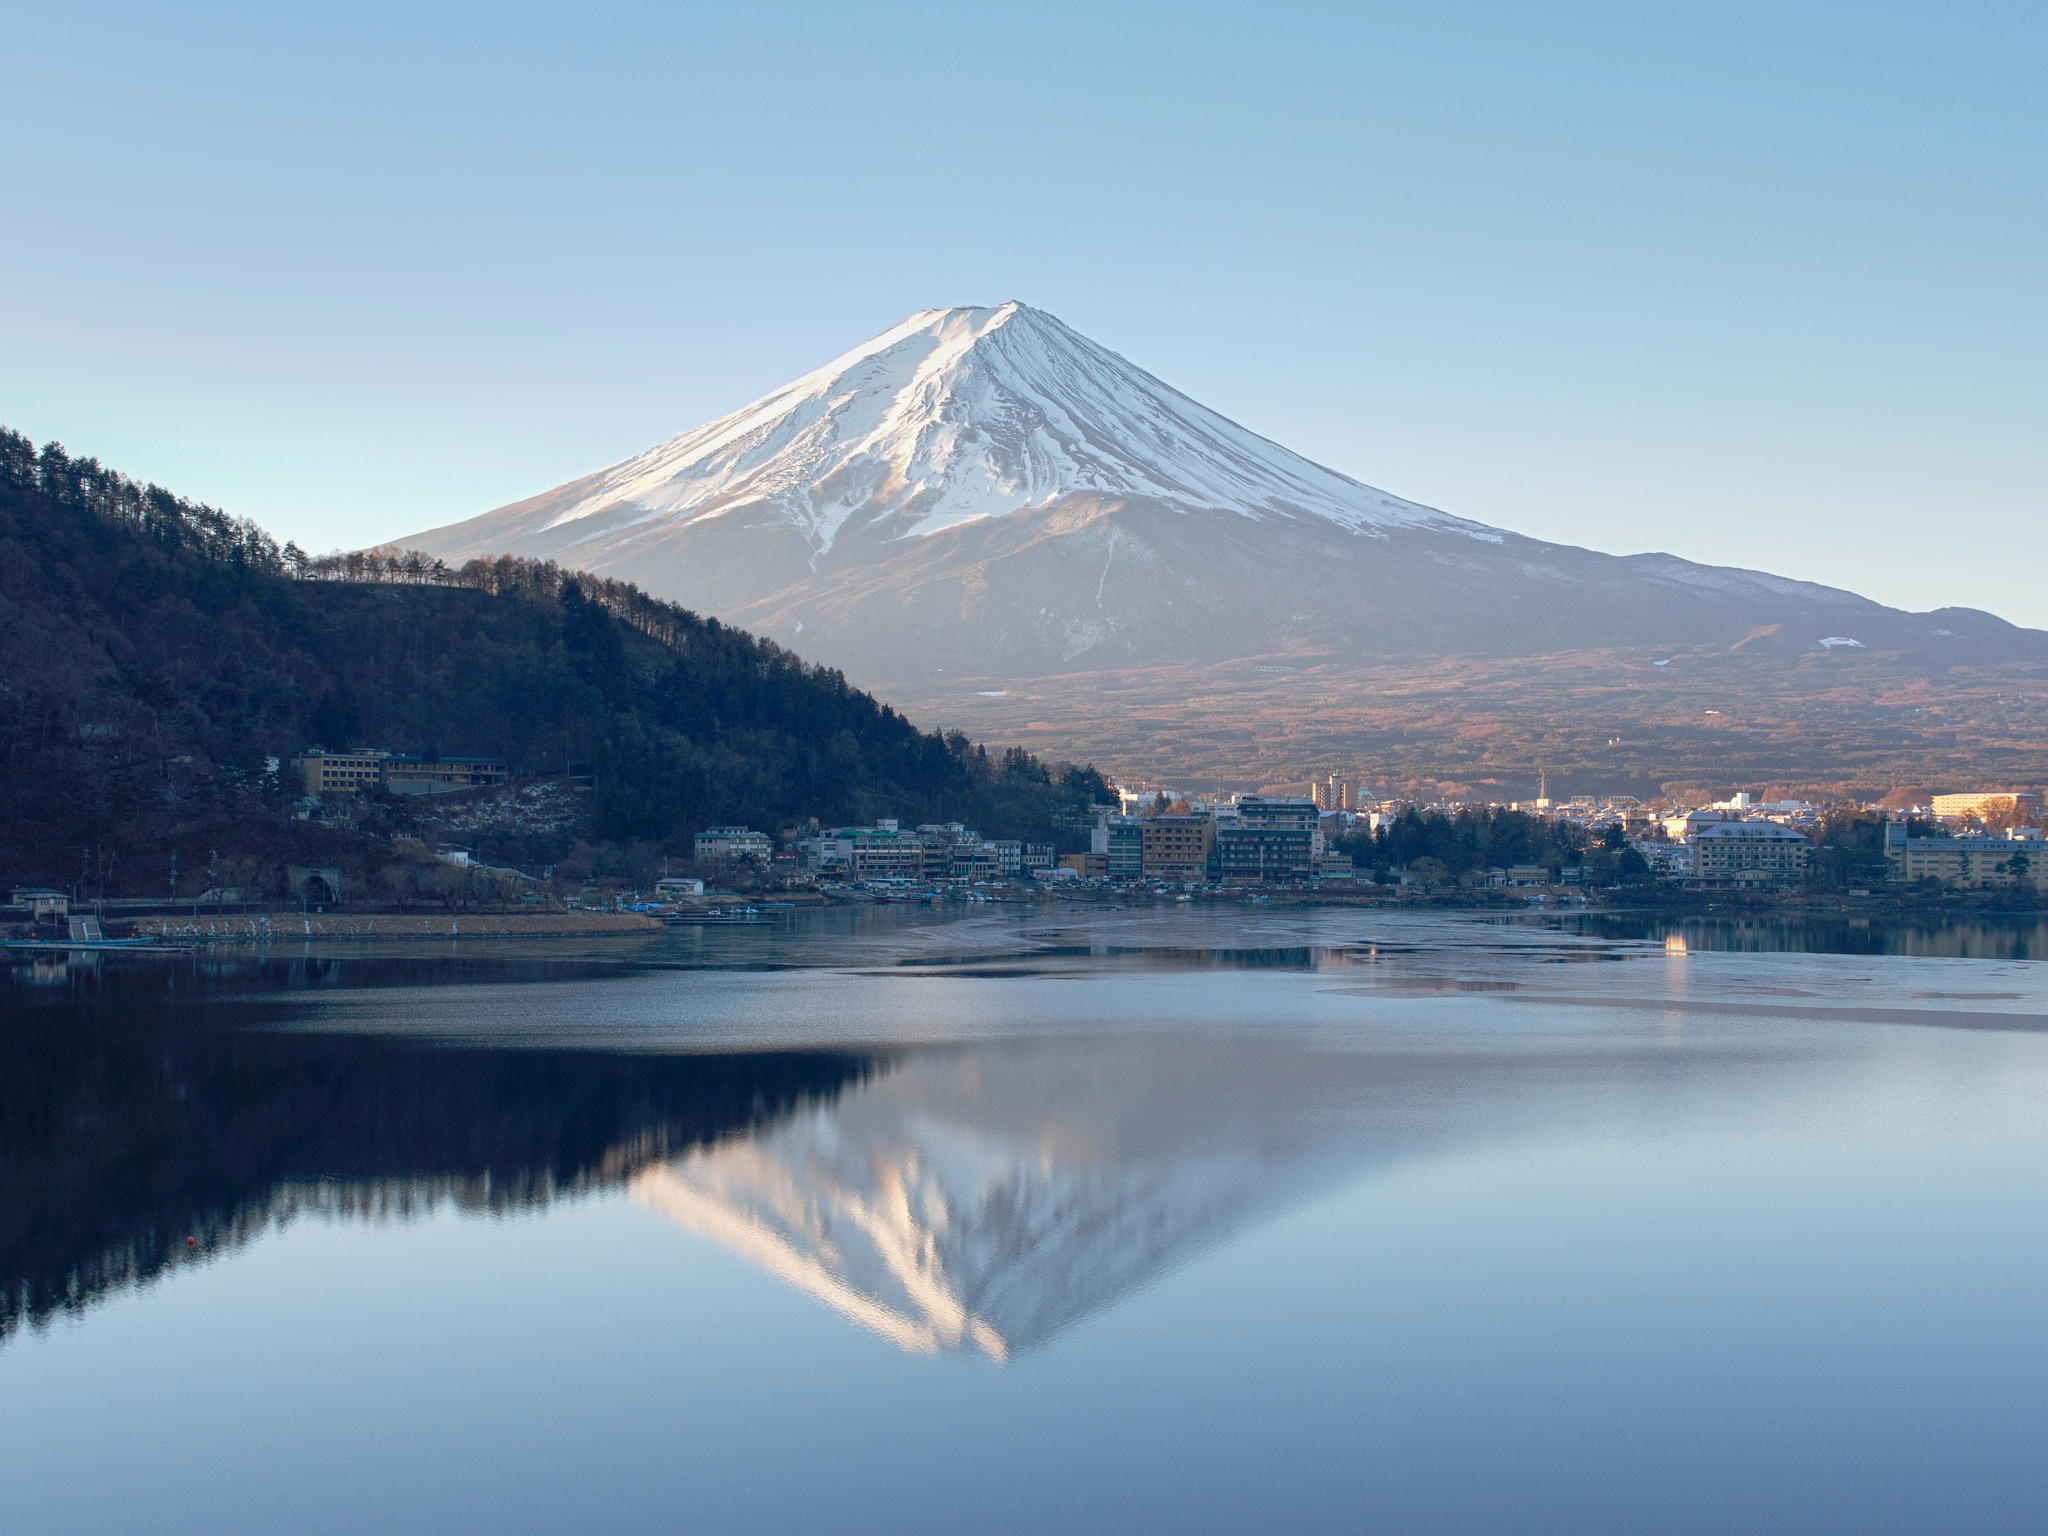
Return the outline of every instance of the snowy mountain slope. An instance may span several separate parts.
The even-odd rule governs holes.
[[[1305,459],[1204,407],[1040,310],[1008,305],[924,311],[745,408],[543,495],[397,542],[452,560],[499,553],[539,557],[625,579],[889,686],[949,671],[1018,676],[1292,652],[1332,655],[1532,655],[1591,647],[1684,646],[1804,654],[1834,636],[1947,664],[1969,647],[2038,649],[2041,638],[1966,609],[1914,616],[1814,583],[1652,554],[1620,557],[1526,538],[1402,500]]]
[[[791,384],[736,411],[522,507],[522,529],[572,551],[582,542],[641,543],[687,523],[748,511],[784,522],[821,554],[852,526],[909,537],[1053,503],[1076,492],[1142,496],[1185,508],[1230,510],[1252,517],[1312,514],[1367,534],[1398,526],[1450,527],[1488,538],[1490,531],[1368,488],[1253,434],[1077,334],[1052,316],[1011,301],[999,307],[922,311]]]

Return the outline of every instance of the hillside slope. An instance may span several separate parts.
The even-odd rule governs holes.
[[[288,790],[264,766],[313,742],[507,758],[528,773],[573,771],[592,785],[580,834],[606,844],[674,847],[704,824],[735,820],[778,830],[808,818],[970,819],[989,834],[1051,838],[1054,814],[1104,793],[1092,771],[1044,766],[1021,752],[994,758],[962,737],[922,732],[832,671],[618,583],[573,579],[552,566],[503,559],[451,572],[363,561],[321,566],[249,524],[0,430],[0,777],[0,879],[162,894],[175,850],[192,891],[209,862],[335,855],[332,832],[287,817]]]

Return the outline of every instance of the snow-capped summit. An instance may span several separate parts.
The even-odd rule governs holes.
[[[690,522],[742,513],[785,522],[821,555],[848,529],[907,538],[1053,503],[1075,493],[1147,498],[1186,510],[1226,510],[1254,517],[1313,514],[1362,532],[1419,524],[1487,531],[1375,490],[1273,444],[1199,404],[1044,312],[1013,301],[994,307],[923,310],[762,399],[529,504],[520,524],[529,538],[553,534],[568,559],[585,540],[602,542],[610,563]]]
[[[874,684],[916,690],[942,673],[1026,678],[1077,669],[1220,661],[1284,651],[1339,657],[1450,655],[1528,656],[1591,648],[1809,650],[1783,637],[1850,634],[1887,651],[1935,644],[1931,623],[1997,636],[2010,628],[1983,614],[1908,615],[1825,586],[1653,554],[1619,557],[1522,537],[1404,500],[1306,459],[1210,410],[1045,312],[1017,303],[922,311],[744,408],[537,497],[398,542],[448,559],[521,554],[615,577],[777,639]]]

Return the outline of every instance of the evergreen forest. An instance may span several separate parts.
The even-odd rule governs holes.
[[[0,428],[0,783],[0,882],[57,886],[84,895],[190,895],[212,884],[265,884],[288,863],[374,861],[376,848],[413,829],[425,808],[374,795],[349,826],[293,817],[298,787],[280,765],[307,746],[375,746],[406,754],[505,758],[519,776],[573,789],[574,823],[506,833],[479,854],[532,863],[566,857],[629,876],[676,852],[703,826],[735,822],[778,833],[816,823],[964,821],[986,835],[1074,845],[1080,810],[1109,794],[1093,768],[1043,762],[1018,748],[995,754],[957,734],[923,731],[831,670],[617,582],[569,574],[554,565],[500,558],[451,568],[415,555],[309,556],[255,525]]]

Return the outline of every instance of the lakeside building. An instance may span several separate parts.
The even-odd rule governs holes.
[[[903,831],[894,819],[886,819],[870,825],[841,828],[801,840],[798,851],[803,862],[816,872],[860,879],[920,879],[924,876],[925,844],[916,833]]]
[[[1054,867],[1054,847],[1050,844],[989,840],[960,823],[926,824],[907,831],[895,819],[882,819],[872,825],[840,828],[802,839],[797,846],[800,863],[818,874],[860,880],[926,880],[991,881],[1047,873]]]
[[[1215,819],[1207,813],[1150,816],[1139,821],[1142,878],[1179,882],[1204,881],[1208,877],[1215,837]]]
[[[696,834],[693,840],[694,859],[700,865],[721,862],[749,862],[765,865],[773,859],[774,840],[767,834],[740,826],[714,826]]]
[[[70,898],[67,892],[51,888],[35,887],[16,887],[10,893],[10,901],[12,905],[25,911],[32,921],[40,922],[48,919],[68,917]]]
[[[1013,840],[994,840],[985,845],[995,851],[1000,863],[1000,873],[1007,878],[1033,877],[1050,870],[1054,862],[1054,846],[1050,844],[1027,843]]]
[[[1317,856],[1311,846],[1311,835],[1301,829],[1235,826],[1225,823],[1218,826],[1215,836],[1214,871],[1220,879],[1259,882],[1311,878],[1316,872]]]
[[[1091,863],[1081,868],[1080,872],[1115,881],[1129,881],[1143,878],[1143,863],[1141,817],[1113,813],[1106,808],[1098,808],[1088,856]]]
[[[1686,840],[1692,857],[1688,882],[1698,886],[1743,887],[1786,882],[1797,877],[1804,869],[1809,849],[1809,839],[1799,830],[1773,822],[1725,821],[1700,825]]]
[[[1230,805],[1228,815],[1217,818],[1212,866],[1215,874],[1226,880],[1266,881],[1313,878],[1317,871],[1317,860],[1326,853],[1322,824],[1323,811],[1314,798],[1285,798],[1243,794]]]
[[[1913,837],[1904,822],[1893,821],[1886,824],[1884,854],[1891,879],[1908,883],[1932,878],[1951,885],[1974,888],[2048,885],[2048,844],[2035,829],[2005,835]]]

